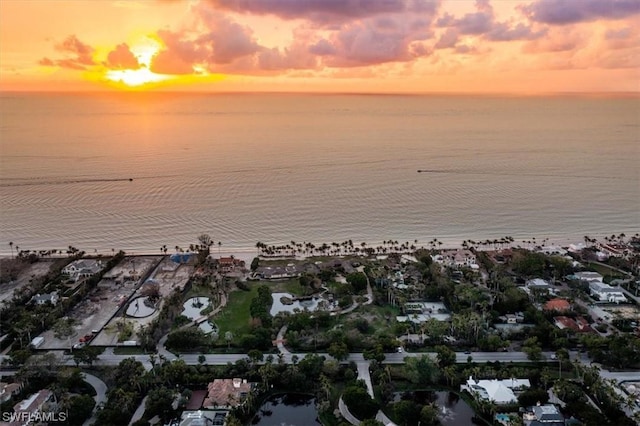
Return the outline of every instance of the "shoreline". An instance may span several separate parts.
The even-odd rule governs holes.
[[[482,251],[490,251],[508,248],[521,248],[530,250],[537,246],[546,247],[560,247],[565,249],[572,244],[584,244],[584,237],[579,239],[567,237],[561,238],[539,238],[535,237],[525,241],[516,239],[511,243],[504,243],[506,247],[482,246],[474,246],[475,250]],[[302,255],[298,254],[294,256],[284,255],[278,255],[264,256],[256,247],[248,248],[244,247],[219,248],[214,245],[210,248],[210,255],[215,258],[233,256],[234,258],[250,262],[256,257],[279,259],[293,259],[297,260],[324,255],[319,253]],[[154,249],[133,249],[119,248],[114,251],[110,249],[91,249],[85,250],[85,257],[109,257],[121,250],[128,256],[169,256],[177,252],[173,248],[167,250],[166,254]],[[443,250],[462,249],[464,240],[456,244],[449,241],[442,241],[436,238],[426,242],[407,242],[416,246],[415,250],[405,250],[409,253],[419,249],[428,249]],[[14,252],[4,249],[0,250],[0,258],[10,258],[16,255],[14,244]],[[51,258],[62,258],[67,257],[66,248],[59,253],[45,256]],[[382,243],[366,243],[366,247],[371,248],[385,245]],[[336,257],[348,255],[359,255],[359,253],[350,253],[350,254],[328,255]],[[362,243],[354,241],[354,246],[361,247]],[[598,235],[595,239],[599,241],[605,237]],[[272,246],[286,245],[289,243],[279,243]],[[44,249],[30,249],[36,252]],[[387,253],[377,253],[374,255],[383,255]],[[479,242],[493,241],[485,239]],[[435,240],[432,246],[429,244]],[[633,236],[628,234],[627,238]],[[321,243],[315,246],[320,247]],[[82,251],[82,248],[77,248]]]

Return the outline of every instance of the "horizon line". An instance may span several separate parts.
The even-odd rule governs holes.
[[[340,91],[271,91],[259,90],[255,91],[211,90],[166,90],[162,89],[156,90],[150,89],[112,90],[105,89],[75,90],[48,90],[0,89],[0,95],[11,94],[28,94],[35,95],[66,94],[70,95],[101,94],[151,94],[212,95],[293,95],[336,96],[413,96],[417,97],[426,96],[477,97],[607,97],[630,98],[640,97],[640,91],[581,91],[529,92],[466,92],[444,91],[412,92],[404,92]]]

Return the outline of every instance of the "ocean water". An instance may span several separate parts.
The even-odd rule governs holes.
[[[188,247],[206,232],[227,251],[252,251],[258,241],[270,244],[307,241],[316,243],[351,240],[372,245],[388,239],[426,243],[435,237],[451,246],[467,239],[481,240],[512,236],[517,240],[582,241],[584,235],[598,236],[640,232],[640,104],[638,99],[477,97],[235,94],[225,95],[136,93],[100,94],[2,94],[0,101],[0,253],[9,254],[9,240],[22,249],[58,249],[72,245],[86,251],[159,252],[161,245]]]

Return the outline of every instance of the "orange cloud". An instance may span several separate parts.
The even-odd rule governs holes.
[[[140,64],[138,60],[135,56],[131,51],[127,43],[123,43],[118,45],[117,45],[115,49],[109,52],[107,56],[107,60],[105,64],[108,68],[115,69],[136,69],[140,68]]]
[[[61,43],[54,45],[57,51],[71,55],[72,56],[55,60],[46,57],[40,60],[38,64],[45,66],[58,66],[64,68],[79,70],[84,70],[91,66],[96,65],[96,63],[92,57],[94,50],[92,47],[82,42],[74,35],[70,35]]]

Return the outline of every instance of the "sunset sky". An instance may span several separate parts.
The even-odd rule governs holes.
[[[120,89],[139,90],[144,89],[217,92],[230,91],[432,93],[495,93],[540,94],[559,92],[640,92],[640,0],[192,0],[0,0],[0,90],[66,91]]]

